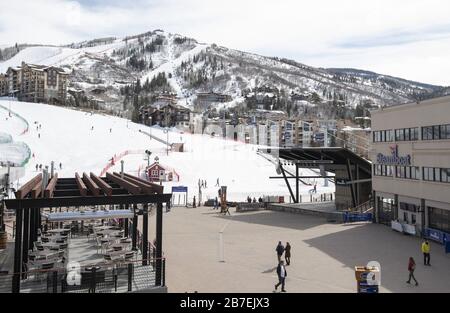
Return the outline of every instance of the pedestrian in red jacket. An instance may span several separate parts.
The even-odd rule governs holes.
[[[418,283],[414,275],[415,267],[416,269],[416,264],[413,258],[414,257],[410,257],[409,259],[408,268],[409,274],[409,278],[407,282],[409,285],[411,282],[411,278],[414,279],[416,286],[418,286]]]

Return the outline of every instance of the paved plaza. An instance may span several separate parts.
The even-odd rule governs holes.
[[[210,208],[172,208],[171,212],[164,214],[164,237],[163,248],[167,259],[166,282],[170,292],[272,292],[277,279],[276,272],[277,259],[275,249],[279,239],[285,244],[287,240],[292,246],[292,264],[287,267],[287,276],[286,288],[288,292],[356,292],[354,265],[365,265],[369,261],[377,261],[381,263],[381,292],[450,292],[450,255],[445,255],[443,246],[431,242],[431,267],[423,266],[420,248],[420,238],[411,237],[394,232],[386,226],[366,223],[354,224],[327,224],[323,218],[288,213],[267,211],[244,213],[236,213],[231,209],[232,216],[225,217]],[[417,287],[405,283],[408,277],[407,265],[409,256],[415,257],[417,264],[416,277],[421,285]],[[223,230],[225,263],[219,261],[219,233]],[[150,225],[150,237],[154,238],[154,220]]]

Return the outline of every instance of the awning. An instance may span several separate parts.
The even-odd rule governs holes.
[[[106,211],[102,210],[94,211],[88,210],[90,211],[78,212],[68,212],[46,213],[42,213],[42,217],[49,222],[74,221],[86,220],[105,219],[131,218],[135,217],[133,211],[129,210],[112,210]]]

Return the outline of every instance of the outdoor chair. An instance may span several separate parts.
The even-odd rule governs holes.
[[[134,251],[132,251],[127,253],[126,253],[124,257],[125,262],[126,261],[130,261],[134,258],[135,254]]]
[[[113,261],[112,257],[110,256],[112,255],[106,254],[103,255],[105,261],[108,263],[112,263]]]
[[[120,243],[131,243],[131,242],[130,238],[121,238],[120,241]]]
[[[99,237],[96,237],[96,242],[95,246],[97,250],[97,254],[99,254],[99,250],[101,250],[103,254],[103,246],[101,242]]]
[[[44,263],[40,266],[39,270],[36,275],[36,279],[39,280],[43,280],[43,279],[46,275],[44,274],[48,274],[50,269],[53,269],[55,266],[54,262],[50,262],[48,263]]]

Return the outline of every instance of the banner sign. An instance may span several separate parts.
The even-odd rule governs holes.
[[[182,193],[187,193],[188,191],[188,187],[184,186],[172,186],[172,193],[177,193],[175,192]]]

